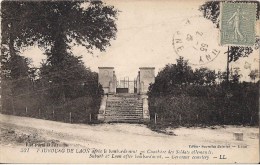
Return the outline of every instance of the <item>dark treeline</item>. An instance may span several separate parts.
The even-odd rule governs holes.
[[[62,70],[54,68],[45,63],[38,69],[31,68],[26,65],[27,59],[17,55],[16,65],[11,65],[16,67],[10,73],[15,74],[11,76],[16,78],[11,78],[10,74],[5,74],[6,77],[2,80],[2,113],[40,118],[70,122],[70,117],[75,119],[71,122],[88,122],[90,119],[90,114],[92,114],[92,120],[98,112],[101,96],[103,92],[101,87],[98,83],[98,75],[85,67],[82,62],[81,59],[73,56],[68,56],[68,60],[63,63]],[[27,69],[22,70],[23,67]]]
[[[259,81],[255,83],[256,75],[254,70],[249,76],[254,82],[239,82],[240,76],[238,68],[230,74],[229,82],[226,81],[226,73],[220,73],[222,72],[215,73],[215,71],[203,68],[193,70],[183,58],[177,59],[177,64],[168,65],[159,72],[155,80],[155,83],[150,86],[149,93],[149,107],[152,118],[154,118],[156,112],[158,116],[157,121],[166,124],[191,126],[198,125],[234,124],[237,125],[243,124],[244,125],[258,125],[259,101],[258,103],[259,95]]]
[[[1,51],[1,106],[2,113],[35,117],[39,117],[47,119],[58,120],[68,122],[85,122],[95,117],[99,107],[101,96],[103,92],[101,87],[98,83],[98,77],[97,73],[93,72],[83,64],[81,57],[74,56],[70,51],[73,45],[81,45],[85,47],[87,52],[92,53],[93,49],[104,51],[110,44],[111,39],[115,39],[117,29],[115,24],[118,11],[112,6],[107,5],[100,1],[1,1],[1,32],[2,36]],[[32,45],[37,46],[43,50],[46,56],[46,61],[41,64],[40,68],[31,67],[32,61],[21,55],[20,51]]]

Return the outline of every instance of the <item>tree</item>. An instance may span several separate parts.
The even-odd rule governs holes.
[[[253,82],[255,82],[255,81],[259,74],[259,72],[256,68],[255,70],[251,70],[249,75],[248,75]]]
[[[220,1],[208,1],[201,5],[199,9],[202,13],[203,11],[203,16],[207,19],[211,20],[216,27],[219,28],[219,24],[220,6]],[[233,61],[237,61],[240,57],[248,57],[253,51],[254,50],[250,47],[234,46],[230,46],[230,47],[227,52],[224,53],[227,54],[227,75],[226,77],[228,82],[229,72],[229,63]],[[254,1],[249,3],[255,3],[257,4],[257,8],[258,14],[256,15],[257,19],[259,19],[260,13],[260,4],[258,1]],[[260,41],[258,37],[256,40],[255,48],[258,49],[260,44]],[[245,0],[244,2],[246,2]]]
[[[19,56],[19,48],[18,43],[22,43],[22,44],[27,46],[33,43],[29,39],[33,34],[32,29],[27,25],[30,23],[29,20],[25,19],[28,15],[30,10],[26,4],[26,2],[10,1],[2,1],[1,4],[1,33],[2,37],[1,50],[1,69],[3,72],[1,76],[3,81],[13,82],[7,87],[23,86],[21,85],[28,86],[30,85],[25,83],[28,82],[29,74],[30,76],[29,69],[29,59]],[[12,91],[17,93],[17,89],[13,88]]]
[[[84,66],[83,61],[82,63],[81,57],[76,57],[72,55],[67,55],[64,59],[60,65],[58,66],[49,65],[50,62],[43,63],[40,69],[40,75],[39,73],[41,83],[43,88],[47,88],[48,94],[52,101],[53,102],[65,103],[68,100],[74,99],[78,97],[82,97],[86,95],[96,94],[98,86],[98,80],[97,75]],[[87,85],[92,86],[92,91],[88,89],[83,90]],[[61,71],[60,67],[64,68]]]
[[[207,68],[198,68],[200,69],[195,69],[194,74],[194,83],[198,85],[210,85],[215,83],[216,77],[217,76],[214,70],[210,70]]]
[[[70,54],[67,50],[71,48],[70,44],[74,41],[78,44],[85,46],[90,51],[95,48],[104,51],[106,47],[110,45],[110,40],[114,38],[117,31],[115,21],[117,18],[118,11],[112,6],[108,6],[100,1],[90,1],[87,8],[82,7],[82,5],[88,5],[83,1],[42,1],[38,2],[34,1],[6,1],[8,0],[2,2],[2,40],[2,46],[7,43],[9,50],[10,56],[15,56],[21,47],[31,45],[36,43],[41,47],[45,48],[48,59],[51,65],[58,65],[64,58],[66,56]]]
[[[37,44],[45,49],[48,57],[48,61],[50,61],[52,65],[60,62],[66,56],[67,52],[71,47],[71,43],[74,41],[78,44],[85,46],[91,53],[92,49],[96,48],[102,51],[104,51],[106,47],[110,45],[110,40],[114,38],[117,31],[115,21],[117,18],[117,10],[112,6],[108,6],[100,1],[90,1],[87,8],[83,8],[82,5],[88,5],[82,1],[41,1],[39,2],[31,1],[26,2],[26,6],[31,9],[30,13],[24,19],[32,23],[26,24],[34,33],[30,40]],[[18,42],[18,45],[22,45],[23,43]]]
[[[189,84],[193,82],[193,72],[192,68],[188,65],[188,61],[183,59],[183,57],[180,57],[180,58],[176,60],[176,64],[169,64],[164,67],[158,74],[155,78],[155,83],[150,86],[150,92],[151,92],[156,95],[157,94],[161,94],[163,95],[173,93],[177,93],[177,90],[174,89],[179,88],[182,86],[188,85]]]
[[[49,77],[50,81],[58,86],[62,86],[62,90],[69,89],[62,85],[67,83],[67,79],[80,78],[72,72],[65,73],[65,69],[71,68],[76,65],[76,69],[84,72],[80,74],[85,75],[91,72],[85,69],[82,63],[79,59],[72,57],[72,55],[69,51],[73,43],[85,46],[90,53],[94,49],[99,49],[100,51],[104,51],[106,47],[110,45],[110,40],[115,38],[117,30],[115,22],[117,18],[118,11],[113,6],[109,6],[100,1],[38,1],[10,1],[6,0],[1,3],[2,25],[2,47],[8,44],[6,51],[1,53],[6,53],[5,60],[7,64],[3,67],[9,66],[13,67],[14,63],[10,62],[10,59],[15,59],[12,57],[18,55],[20,48],[35,44],[45,49],[47,57],[47,63],[45,63],[42,69],[41,77],[46,76],[45,72],[60,73],[64,73],[55,77]],[[15,71],[10,69],[5,73],[9,73]],[[11,73],[11,75],[15,75],[17,73]],[[46,77],[42,80],[45,81]]]
[[[235,70],[231,72],[231,79],[232,83],[234,83],[238,84],[239,83],[239,79],[240,79],[242,75],[240,73],[239,75],[240,69],[241,68],[237,67],[233,69]]]

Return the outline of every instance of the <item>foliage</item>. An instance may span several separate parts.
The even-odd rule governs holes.
[[[211,20],[218,29],[219,27],[219,23],[220,19],[219,21],[220,9],[220,2],[218,1],[208,1],[206,2],[202,5],[201,5],[199,9],[202,13],[203,11],[203,16],[207,19]]]
[[[228,60],[229,63],[233,61],[235,62],[236,61],[241,57],[248,57],[253,51],[254,50],[250,47],[233,46],[232,46],[231,46],[229,51],[225,52],[226,54],[229,53],[229,60],[228,58],[229,62]]]
[[[3,18],[2,23],[3,41],[11,43],[16,42],[16,47],[27,46],[36,43],[45,49],[48,56],[48,60],[55,64],[62,60],[70,47],[69,44],[73,42],[73,40],[78,44],[85,46],[89,51],[94,48],[104,51],[106,47],[110,45],[110,40],[114,38],[117,31],[115,21],[117,18],[117,10],[112,6],[108,6],[100,1],[90,1],[88,8],[83,8],[82,5],[87,4],[82,1],[42,1],[38,2],[34,1],[26,1],[28,2],[20,1],[15,2],[13,1],[2,1],[2,14]]]
[[[256,68],[255,70],[251,70],[249,75],[250,79],[254,81],[254,83],[256,79],[259,75],[259,72]]]
[[[45,87],[50,87],[49,92],[49,96],[53,102],[66,102],[67,99],[74,99],[78,97],[82,97],[87,95],[90,96],[100,96],[102,94],[99,88],[98,79],[97,73],[91,72],[90,69],[86,68],[80,58],[81,57],[75,57],[71,55],[67,55],[60,65],[58,67],[47,64],[49,63],[44,63],[40,70],[40,78],[41,84]]]
[[[179,93],[183,93],[183,88],[191,84],[195,85],[193,86],[200,85],[206,85],[215,84],[216,78],[216,72],[207,68],[200,68],[193,71],[191,67],[188,65],[188,61],[184,60],[183,57],[178,58],[176,64],[169,64],[164,67],[158,74],[155,79],[155,83],[150,86],[149,92],[153,92],[150,94],[161,95],[166,95],[171,94],[176,95]]]
[[[1,55],[2,70],[5,72],[0,75],[6,79],[1,85],[9,88],[1,92],[7,97],[3,99],[4,106],[3,107],[3,113],[19,114],[35,116],[50,112],[60,113],[59,117],[68,117],[67,112],[77,113],[77,117],[85,117],[91,113],[97,113],[101,99],[102,92],[102,88],[98,83],[98,75],[84,66],[81,58],[75,57],[70,53],[72,43],[85,46],[90,53],[94,48],[103,51],[110,45],[111,39],[114,39],[117,31],[116,24],[117,15],[118,11],[113,6],[109,6],[100,1],[92,1],[88,2],[82,1],[10,1],[6,0],[1,3],[1,10],[2,20],[1,24],[2,44]],[[29,67],[29,59],[19,56],[20,49],[35,44],[45,49],[47,60],[38,71],[34,68]],[[8,82],[14,83],[21,86],[13,86]]]
[[[230,89],[224,84],[219,84],[212,86],[189,86],[182,89],[182,93],[173,95],[149,95],[149,108],[152,119],[154,118],[155,113],[157,113],[158,117],[157,121],[169,125],[180,126],[180,125],[184,126],[207,125],[231,124],[240,125],[240,124],[247,125],[258,125],[258,96],[259,98],[258,89],[259,84],[247,83],[240,83],[238,84],[233,84]]]
[[[216,79],[216,75],[215,71],[207,69],[208,68],[198,68],[200,69],[196,69],[194,73],[194,84],[201,85],[211,84],[215,84]]]
[[[258,84],[244,83],[245,84],[240,84],[234,89],[230,90],[228,94],[226,93],[225,88],[218,85],[214,88],[209,88],[208,86],[204,86],[202,89],[208,88],[207,92],[211,92],[211,94],[202,96],[195,96],[185,95],[173,96],[171,95],[155,97],[149,97],[149,108],[151,117],[154,118],[154,114],[157,113],[158,117],[157,122],[162,123],[167,123],[168,125],[181,126],[187,126],[210,125],[225,125],[229,124],[242,125],[257,125],[259,120],[258,117],[258,94],[257,90]]]
[[[259,92],[258,88],[259,82],[255,83],[249,82],[240,82],[241,75],[239,68],[233,68],[230,77],[230,82],[226,83],[226,73],[218,72],[217,74],[213,71],[206,68],[201,68],[193,70],[188,66],[186,62],[182,62],[178,59],[179,66],[177,68],[177,64],[167,64],[159,73],[155,79],[154,83],[150,85],[148,93],[150,115],[151,115],[153,119],[156,112],[158,115],[158,122],[168,125],[171,124],[176,126],[181,125],[191,126],[196,125],[234,124],[256,125],[258,122],[258,104]],[[178,75],[180,68],[189,68],[180,76],[187,77],[191,77],[187,83],[187,79],[183,78],[176,81],[174,76]]]

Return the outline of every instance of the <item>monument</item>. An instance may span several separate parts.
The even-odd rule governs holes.
[[[98,118],[99,121],[108,122],[149,122],[150,118],[148,103],[148,98],[147,93],[149,89],[149,85],[155,81],[155,67],[140,67],[137,78],[133,81],[129,81],[129,79],[120,80],[118,81],[115,74],[114,67],[99,67],[99,72],[98,81],[102,86],[105,94],[102,99],[101,104],[99,111]]]

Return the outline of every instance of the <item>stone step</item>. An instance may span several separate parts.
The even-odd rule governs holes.
[[[135,99],[131,99],[117,98],[109,98],[106,100],[113,101],[140,101],[143,99],[133,98]]]
[[[108,99],[122,99],[133,100],[140,99],[142,98],[136,97],[108,97]]]
[[[105,119],[105,122],[128,122],[126,123],[133,122],[140,122],[144,120],[142,119]]]
[[[128,114],[141,114],[144,112],[142,111],[116,111],[113,110],[109,111],[104,112],[108,114],[108,113],[119,114],[123,114],[121,113]]]
[[[110,103],[108,101],[106,105],[117,106],[121,106],[119,105],[126,106],[141,106],[144,104],[140,103],[123,103],[125,102],[119,103]]]
[[[118,100],[107,100],[107,103],[142,103],[142,101],[132,101]]]
[[[136,109],[123,109],[119,108],[121,109],[109,108],[105,110],[108,112],[112,111],[117,112],[123,112],[121,111],[130,112],[141,112],[144,111],[140,108],[141,109],[134,108]]]
[[[119,102],[117,103],[124,103],[122,102],[129,103],[142,103],[142,101],[136,100],[132,101],[134,100],[128,101],[130,100],[107,100],[107,102],[115,103]]]
[[[127,120],[121,119],[113,120],[107,119],[103,122],[110,123],[143,123],[143,119],[131,119]]]
[[[107,106],[114,107],[124,107],[122,106],[129,107],[138,107],[136,106],[141,107],[144,105],[140,104],[134,105],[120,104],[106,104]]]
[[[144,108],[142,107],[123,107],[119,106],[121,107],[106,107],[106,109],[113,109],[111,110],[115,109],[117,110],[124,109],[128,109],[129,110],[134,109],[138,109],[142,110]]]
[[[106,109],[143,109],[143,107],[142,106],[136,107],[138,106],[107,106]]]
[[[128,119],[142,119],[142,116],[105,116],[105,119],[111,119],[115,120],[120,119],[125,119],[123,120]]]
[[[108,98],[106,104],[105,118],[105,122],[143,122],[143,105],[142,100],[139,95],[133,94],[116,94],[118,95],[110,96]]]
[[[106,100],[117,101],[125,101],[123,100],[128,101],[140,101],[143,99],[136,99],[138,98],[133,99],[129,99],[117,98],[109,98]]]
[[[130,109],[126,108],[122,109],[123,108],[114,109],[116,108],[110,108],[106,109],[107,112],[111,111],[118,112],[124,112],[122,111],[129,112],[141,112],[144,111],[140,108],[141,109],[134,108]]]
[[[108,103],[105,105],[118,106],[120,105],[125,106],[141,106],[144,104],[140,103],[127,103],[129,104],[125,103]]]
[[[111,111],[140,111],[144,110],[140,107],[141,108],[135,107],[130,108],[128,107],[107,107],[106,110]]]
[[[140,107],[106,107],[106,109],[113,110],[113,109],[118,110],[122,110],[120,109],[125,110],[123,109],[128,110],[137,110],[135,109],[139,110],[142,110],[144,108]]]
[[[107,100],[107,102],[134,102],[138,103],[139,102],[143,102],[139,100]]]
[[[112,112],[110,111],[115,112],[124,112],[122,111],[129,112],[141,112],[144,110],[140,108],[141,109],[135,108],[131,109],[127,109],[117,108],[119,109],[113,108],[108,108],[107,107],[106,112]]]
[[[125,102],[119,103],[115,103],[107,102],[106,106],[107,105],[118,105],[116,106],[120,105],[131,106],[140,106],[144,104],[140,103],[123,103]]]
[[[108,97],[108,100],[143,100],[139,98],[127,98],[113,97]]]
[[[143,107],[143,105],[114,105],[108,104],[107,107]]]
[[[107,102],[107,105],[128,105],[128,106],[132,105],[133,106],[142,105],[142,103],[127,103],[123,102],[119,103],[115,103]]]
[[[109,112],[114,113],[143,113],[143,111],[141,110],[133,110],[129,111],[125,110],[106,110],[106,113],[111,113]]]
[[[131,113],[127,112],[116,112],[118,113],[111,112],[107,112],[104,114],[111,115],[142,115],[143,113],[142,112],[138,113],[139,112],[133,113],[129,112]]]
[[[105,122],[124,122],[131,123],[129,122],[136,123],[143,122],[143,119],[105,119]]]
[[[124,95],[112,95],[114,96],[111,95],[107,97],[110,98],[130,98],[128,99],[135,98],[140,98],[140,97],[136,95],[132,96]]]
[[[118,116],[125,117],[141,117],[144,115],[142,113],[138,114],[116,114],[110,113],[112,114],[109,113],[104,115],[109,116],[115,116],[120,117]]]
[[[133,98],[134,96],[134,98],[138,97],[136,98],[141,97],[139,95],[135,94],[116,94],[112,96],[108,96],[111,97],[122,97]]]
[[[142,115],[125,115],[113,114],[109,115],[111,114],[106,114],[105,117],[107,117],[114,118],[112,117],[119,118],[142,118]]]

